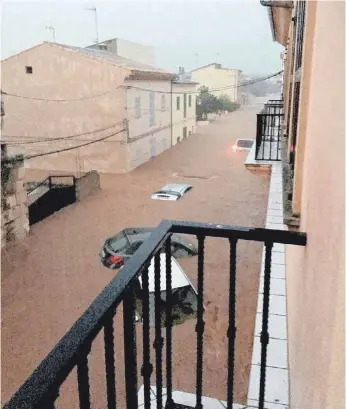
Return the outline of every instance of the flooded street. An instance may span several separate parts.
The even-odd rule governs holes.
[[[264,227],[269,185],[269,173],[250,173],[243,165],[247,152],[233,153],[231,147],[237,138],[254,138],[257,107],[244,107],[239,111],[197,129],[197,133],[126,175],[101,175],[101,191],[61,211],[32,227],[31,233],[23,243],[9,248],[2,256],[2,398],[5,403],[115,274],[100,263],[98,254],[105,239],[128,227],[157,226],[162,219],[172,219],[244,226]],[[205,347],[203,395],[226,399],[229,265],[229,244],[227,240],[210,238],[205,242]],[[237,330],[235,376],[235,400],[242,403],[247,396],[260,269],[262,245],[254,242],[239,242],[237,254]],[[195,319],[173,328],[173,389],[195,392],[195,375],[196,348]],[[94,342],[90,359],[90,374],[92,408],[105,408],[105,389],[103,333]],[[122,401],[124,394],[123,338],[122,315],[119,310],[115,319],[115,346],[118,400]],[[150,200],[151,193],[168,183],[189,183],[194,187],[178,202]],[[58,408],[74,408],[78,396],[75,392],[75,371],[70,375],[71,381],[62,387]],[[195,286],[197,282],[197,257],[178,261]],[[141,324],[138,324],[138,366],[139,374],[142,358]],[[138,388],[143,384],[139,375]],[[154,373],[150,381],[155,384]]]

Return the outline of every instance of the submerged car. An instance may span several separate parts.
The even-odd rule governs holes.
[[[254,140],[250,139],[238,139],[234,145],[232,146],[232,150],[235,151],[250,151],[254,143]]]
[[[100,258],[103,265],[109,268],[114,269],[120,268],[122,266],[130,259],[135,252],[150,235],[154,229],[152,228],[141,227],[139,228],[127,228],[121,231],[117,234],[107,239],[104,244],[100,253]],[[178,258],[193,256],[197,255],[197,251],[194,245],[185,241],[179,234],[172,234],[171,239],[171,252],[173,257]]]
[[[172,296],[171,300],[172,312],[172,324],[175,325],[181,324],[188,319],[196,318],[197,310],[197,292],[177,261],[172,256],[171,261],[172,285]],[[161,315],[161,326],[166,327],[166,303],[167,299],[166,288],[166,254],[160,254],[160,298],[159,302]],[[154,258],[150,264],[148,272],[149,284],[149,326],[155,327],[155,281]],[[143,299],[142,278],[140,275],[136,288],[136,309],[137,321],[142,321],[142,303]]]
[[[157,191],[152,194],[151,198],[157,200],[166,200],[175,201],[179,199],[187,192],[192,189],[192,186],[187,184],[167,184]]]

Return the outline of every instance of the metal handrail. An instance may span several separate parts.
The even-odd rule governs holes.
[[[267,319],[269,304],[269,287],[271,250],[274,243],[280,243],[305,246],[307,241],[306,233],[258,228],[253,228],[225,225],[163,220],[120,271],[96,298],[89,307],[57,344],[5,406],[4,409],[15,409],[54,408],[54,402],[59,395],[59,389],[74,367],[78,366],[78,377],[80,398],[85,404],[80,407],[88,407],[89,387],[87,357],[93,341],[102,329],[105,328],[105,339],[112,339],[112,321],[117,307],[122,301],[124,305],[124,335],[126,362],[126,397],[129,407],[134,408],[138,407],[137,396],[137,379],[134,332],[134,287],[139,276],[143,273],[143,283],[148,284],[148,267],[153,257],[155,257],[156,284],[155,289],[155,304],[157,308],[157,285],[160,286],[159,274],[160,270],[157,256],[164,244],[166,248],[166,257],[170,260],[170,235],[176,233],[196,235],[199,243],[198,262],[198,310],[196,331],[198,336],[197,361],[198,392],[196,397],[201,403],[202,386],[203,330],[204,326],[203,315],[203,289],[204,237],[228,238],[234,250],[237,239],[263,242],[266,246],[265,288],[263,314],[263,341],[262,352],[266,353]],[[160,325],[156,322],[155,331],[156,335],[155,344],[157,356],[156,366],[162,372],[162,342]],[[146,403],[150,396],[148,385],[152,368],[147,356],[143,369]],[[111,361],[106,363],[107,379],[113,379],[114,373],[111,362],[114,358],[111,345],[106,345],[105,353]],[[167,354],[171,353],[171,329],[167,328]],[[114,385],[110,381],[107,385],[109,396],[115,395]],[[158,377],[158,402],[162,391],[162,378]],[[171,400],[171,378],[167,380],[168,388],[167,397]],[[143,323],[143,331],[149,331],[148,316]],[[261,393],[264,397],[265,375],[263,381],[261,376]],[[235,254],[232,253],[233,261],[230,269],[235,273]],[[171,274],[170,262],[166,265],[168,278]],[[233,348],[231,360],[234,360],[234,338],[230,338]],[[233,392],[229,391],[229,401],[233,402]],[[261,362],[261,369],[266,363],[266,355]],[[167,280],[167,290],[171,291]]]

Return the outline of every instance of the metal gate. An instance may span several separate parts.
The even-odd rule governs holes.
[[[29,224],[32,225],[42,220],[61,209],[76,202],[76,197],[75,176],[50,176],[29,192],[28,195],[37,195],[37,199],[28,206],[29,220]]]

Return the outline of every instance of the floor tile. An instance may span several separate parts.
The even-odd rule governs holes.
[[[280,243],[275,243],[273,246],[273,247],[272,251],[275,252],[285,252],[285,245]]]
[[[277,295],[270,295],[269,304],[269,312],[270,314],[286,316],[286,297]],[[263,304],[263,294],[259,294],[257,306],[257,312],[260,313],[262,312]]]
[[[274,278],[278,278],[285,279],[285,265],[283,264],[272,264],[271,269],[271,277]],[[261,270],[261,276],[265,275],[264,274],[264,263],[262,263]]]
[[[270,295],[274,295],[285,296],[286,294],[286,289],[285,280],[283,279],[271,278],[270,283]],[[264,277],[263,275],[260,279],[260,285],[259,289],[260,294],[263,294],[264,282]]]
[[[287,340],[282,340],[270,339],[267,350],[267,366],[280,368],[287,369],[288,365],[287,364]],[[259,337],[255,337],[253,352],[252,361],[252,365],[260,365],[261,361],[261,349],[262,345],[261,345]]]
[[[268,209],[280,210],[283,211],[283,205],[281,201],[281,203],[275,202],[269,202],[268,205]]]
[[[267,229],[280,230],[285,230],[285,226],[282,224],[278,224],[268,223],[267,221],[266,226]]]
[[[268,328],[269,336],[270,338],[283,339],[287,339],[286,317],[277,315],[269,314],[269,330]],[[255,336],[260,336],[262,329],[262,313],[257,313],[256,316],[255,332]]]
[[[138,392],[138,404],[139,406],[144,405],[144,385],[142,385]],[[152,400],[156,399],[155,395],[151,390],[150,398],[151,396],[151,400]]]
[[[279,404],[275,403],[265,402],[265,404],[264,409],[289,409],[288,405]],[[248,399],[248,404],[247,409],[258,409],[259,404],[258,400]]]
[[[178,391],[174,391],[172,395],[174,402],[187,405],[188,406],[195,407],[196,403],[196,395],[191,393],[187,393]],[[202,397],[202,402],[203,406],[207,409],[224,409],[223,405],[218,399],[206,397]]]
[[[270,216],[283,217],[283,210],[281,209],[273,209],[268,208],[267,211],[267,217]]]
[[[288,405],[288,370],[286,369],[267,367],[266,374],[266,382],[265,397],[265,401],[279,404]],[[249,392],[248,398],[258,400],[259,394],[260,371],[260,367],[256,365],[251,365],[250,381]]]
[[[266,219],[266,223],[279,224],[283,224],[283,217],[281,216],[267,216]]]
[[[151,389],[154,395],[156,396],[157,392],[156,391],[156,386],[151,386]],[[167,390],[166,388],[162,388],[162,393],[163,397],[165,395],[167,395]]]

